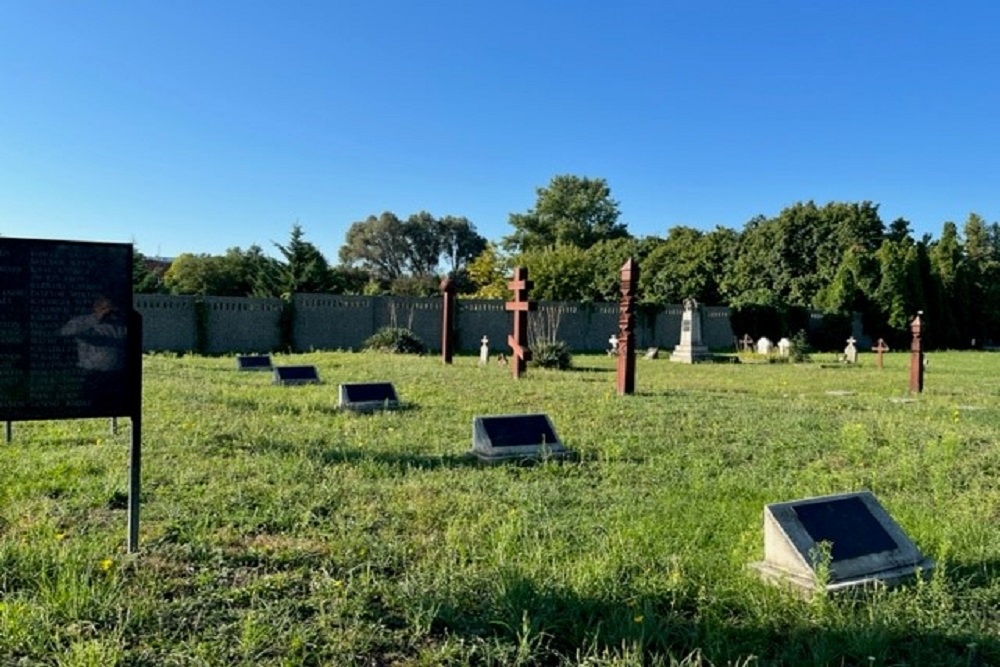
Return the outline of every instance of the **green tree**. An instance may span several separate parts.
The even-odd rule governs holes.
[[[480,255],[487,247],[487,240],[477,233],[475,226],[466,217],[444,216],[439,222],[442,245],[442,258],[449,274],[455,276],[464,270],[473,259]]]
[[[219,255],[183,253],[174,259],[164,275],[164,284],[171,294],[190,295],[238,296],[246,294],[241,291],[241,278]]]
[[[317,293],[328,292],[333,284],[329,264],[320,251],[311,243],[304,240],[304,233],[299,223],[293,225],[288,243],[284,245],[275,242],[274,244],[284,259],[283,263],[279,263],[272,284],[276,285],[282,296],[298,293]]]
[[[370,273],[374,280],[389,282],[404,275],[407,271],[409,248],[404,225],[394,213],[386,211],[377,217],[369,216],[366,220],[353,223],[347,231],[345,243],[339,250],[339,261],[346,267],[359,266]]]
[[[150,259],[134,248],[133,251],[133,291],[136,293],[158,293],[163,292],[167,289],[163,283],[163,274],[166,269],[157,267]]]
[[[467,266],[467,275],[473,287],[471,297],[486,299],[505,299],[508,295],[507,282],[512,272],[512,263],[509,257],[503,254],[495,243],[489,242],[486,246]]]
[[[524,213],[514,213],[509,216],[509,221],[515,232],[504,239],[503,246],[510,252],[535,251],[558,245],[572,245],[585,250],[602,240],[610,240],[629,236],[626,225],[618,221],[620,214],[617,201],[612,199],[610,189],[605,179],[580,177],[571,175],[560,175],[554,177],[548,186],[536,189],[536,202],[533,208]]]
[[[600,292],[595,282],[597,272],[587,251],[574,245],[561,245],[522,253],[516,260],[517,264],[527,268],[534,287],[530,295],[532,299],[557,301],[586,302],[600,300]]]

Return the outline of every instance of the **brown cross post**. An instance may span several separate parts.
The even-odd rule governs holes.
[[[879,338],[876,346],[872,347],[872,351],[877,352],[877,368],[881,370],[883,367],[883,353],[889,351],[890,348],[887,346],[882,338]]]
[[[513,332],[508,338],[508,344],[512,349],[513,364],[511,364],[513,378],[518,379],[526,370],[526,364],[531,358],[531,353],[528,342],[528,312],[536,309],[536,304],[528,300],[528,294],[533,285],[528,279],[528,270],[524,267],[515,267],[513,278],[507,286],[513,293],[513,301],[505,303],[505,310],[514,312]]]
[[[455,300],[456,288],[455,283],[449,278],[445,278],[440,285],[443,300],[442,309],[442,359],[444,364],[451,364],[453,355],[454,345]]]
[[[922,311],[918,311],[917,315],[910,325],[913,338],[911,344],[910,373],[909,391],[918,393],[922,392],[924,382],[923,378],[924,374],[924,356],[922,348],[922,332],[923,324],[921,319]]]
[[[639,277],[639,266],[631,257],[621,266],[620,279],[620,286],[621,296],[619,308],[618,356],[617,371],[617,394],[620,396],[635,393],[635,295]]]

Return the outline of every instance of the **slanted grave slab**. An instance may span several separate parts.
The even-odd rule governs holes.
[[[516,414],[511,415],[477,416],[473,418],[472,433],[472,449],[469,454],[476,456],[480,461],[489,463],[513,460],[526,460],[550,458],[563,459],[576,457],[574,453],[567,449],[560,440],[549,417],[544,414]]]
[[[319,384],[321,381],[317,370],[314,365],[291,365],[287,366],[273,366],[273,383],[287,386],[291,385],[314,384]]]
[[[273,367],[270,355],[240,355],[236,357],[236,366],[238,371],[271,371]]]
[[[395,409],[401,406],[393,384],[386,382],[374,382],[372,383],[342,383],[339,387],[339,408],[361,412],[368,412],[387,409]]]
[[[869,490],[765,505],[764,513],[764,542],[765,560],[751,565],[767,580],[787,583],[810,592],[823,588],[829,592],[860,586],[897,584],[919,572],[933,569],[933,562],[925,557]],[[826,571],[825,582],[817,573],[822,570]]]

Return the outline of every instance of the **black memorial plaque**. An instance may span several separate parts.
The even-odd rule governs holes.
[[[342,396],[350,403],[385,402],[386,401],[397,402],[398,398],[393,385],[390,383],[381,382],[383,383],[346,383],[341,385],[342,391]]]
[[[128,416],[137,414],[141,391],[141,343],[135,339],[140,327],[132,314],[132,245],[5,238],[0,238],[0,421]]]
[[[264,355],[241,355],[236,357],[237,369],[240,371],[268,371],[272,370],[272,362],[270,356]]]
[[[895,550],[899,548],[897,544],[872,513],[859,496],[852,496],[844,498],[826,501],[793,505],[792,509],[805,530],[815,543],[826,542],[831,543],[831,562],[845,561],[871,554]]]
[[[399,407],[398,397],[393,385],[387,382],[377,382],[375,383],[345,383],[340,385],[339,392],[339,407],[347,409],[365,411],[384,409],[391,409]]]
[[[277,366],[273,367],[273,383],[281,385],[318,384],[320,380],[316,367],[311,365],[295,365],[293,366]]]
[[[546,415],[542,414],[527,414],[525,415],[508,415],[483,417],[479,418],[492,447],[497,448],[551,444],[558,443],[558,439]]]

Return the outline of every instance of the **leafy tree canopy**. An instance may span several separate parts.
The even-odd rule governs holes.
[[[560,175],[554,177],[548,186],[536,189],[537,200],[534,207],[526,212],[510,214],[509,221],[515,232],[503,240],[504,249],[514,253],[539,250],[550,246],[569,245],[586,250],[600,241],[629,237],[626,225],[618,221],[620,214],[617,201],[612,199],[610,188],[604,179],[597,178],[593,179],[571,175]]]

